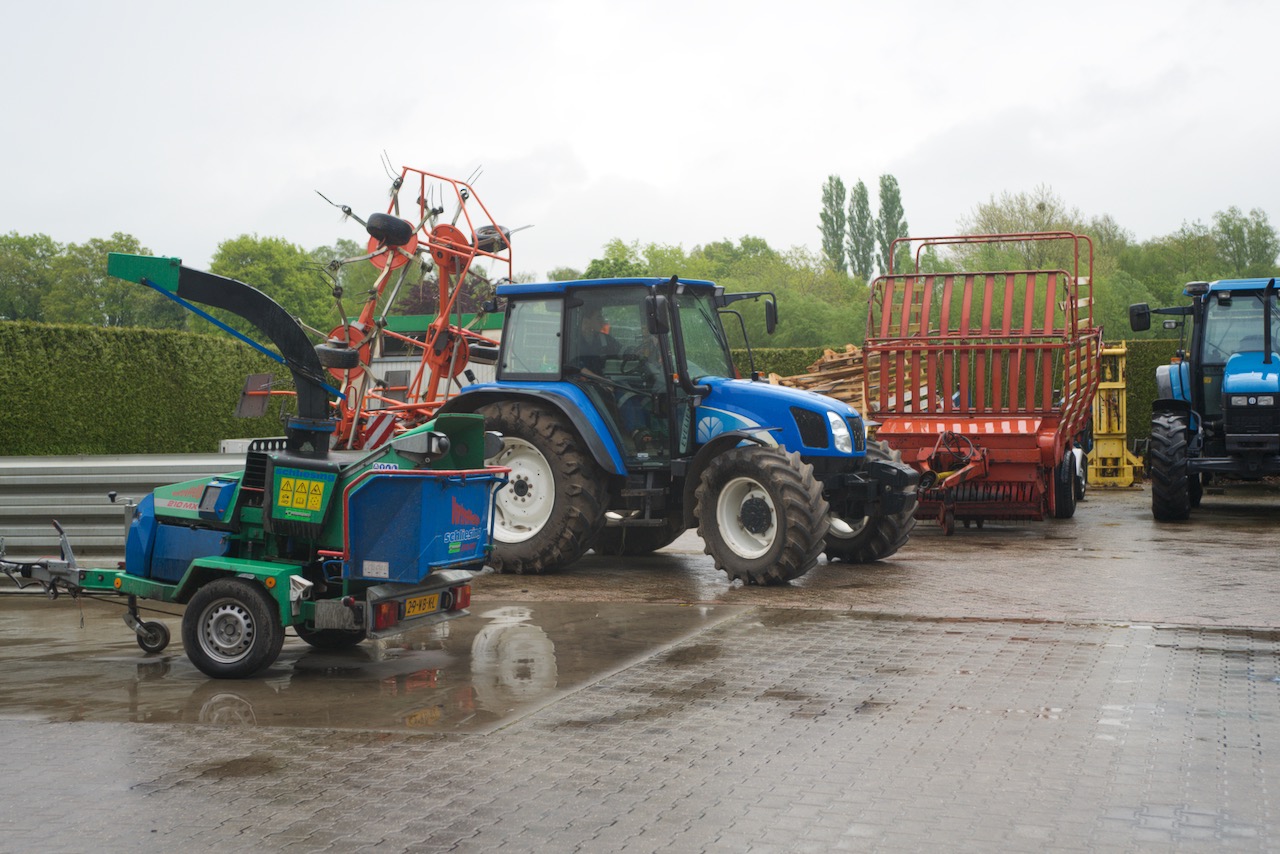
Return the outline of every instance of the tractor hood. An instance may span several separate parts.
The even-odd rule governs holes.
[[[711,389],[698,407],[697,441],[701,444],[723,432],[761,427],[776,428],[763,438],[788,448],[801,449],[806,455],[827,456],[844,456],[848,453],[836,450],[828,413],[834,413],[854,433],[854,456],[863,454],[864,427],[856,410],[840,400],[811,392],[757,381],[702,376],[698,381]]]
[[[1273,353],[1270,365],[1263,362],[1264,354],[1258,351],[1248,351],[1234,354],[1228,360],[1224,369],[1223,394],[1280,393],[1280,355]]]

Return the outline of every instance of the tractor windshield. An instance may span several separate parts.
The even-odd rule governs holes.
[[[687,290],[677,295],[676,302],[679,312],[686,359],[690,378],[695,382],[705,376],[732,377],[736,375],[726,337],[711,292],[692,292]]]
[[[1237,291],[1227,297],[1216,293],[1206,306],[1203,350],[1201,359],[1204,364],[1224,364],[1232,354],[1239,352],[1262,351],[1264,342],[1263,311],[1263,291]],[[1272,296],[1272,350],[1280,346],[1280,313]]]

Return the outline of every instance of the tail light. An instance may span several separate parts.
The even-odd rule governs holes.
[[[452,603],[448,610],[451,611],[463,610],[469,607],[471,600],[471,588],[469,584],[465,584],[450,589],[452,596]]]
[[[385,630],[399,623],[399,602],[393,600],[376,603],[373,608],[373,627],[375,631]]]

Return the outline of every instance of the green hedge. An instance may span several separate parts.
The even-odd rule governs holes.
[[[268,372],[288,380],[288,370],[245,345],[227,337],[172,331],[6,322],[0,324],[0,389],[4,389],[0,414],[0,455],[44,455],[214,452],[222,439],[282,435],[279,400],[292,406],[292,398],[276,398],[262,419],[236,419],[233,413],[247,374]]]
[[[292,398],[274,398],[265,417],[239,420],[232,415],[248,373],[272,373],[289,388],[287,370],[242,343],[225,336],[166,331],[5,322],[0,324],[0,400],[0,455],[43,455],[213,452],[223,439],[281,435],[281,407],[292,407]],[[1127,399],[1130,441],[1147,438],[1156,365],[1167,364],[1176,351],[1178,341],[1165,339],[1128,342]],[[755,349],[755,368],[764,374],[800,375],[822,356],[823,348]],[[734,361],[745,376],[749,370],[746,350],[734,350]]]

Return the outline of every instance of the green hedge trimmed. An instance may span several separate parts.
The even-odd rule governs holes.
[[[292,409],[292,397],[274,398],[265,417],[239,420],[232,415],[248,373],[272,373],[289,388],[287,369],[239,342],[225,336],[169,331],[5,322],[0,324],[0,455],[44,455],[214,452],[223,439],[282,435],[281,408]],[[1160,339],[1128,342],[1127,371],[1128,438],[1139,441],[1148,435],[1156,365],[1167,364],[1177,349],[1177,340]],[[824,348],[774,348],[754,350],[756,371],[787,376],[803,374],[821,357]],[[749,369],[746,350],[734,350],[734,360],[745,377]]]
[[[172,331],[6,322],[0,324],[0,389],[4,389],[0,411],[0,455],[45,455],[215,452],[221,439],[282,435],[279,400],[292,407],[292,398],[274,398],[266,416],[258,419],[236,419],[233,413],[248,373],[272,373],[289,387],[287,370],[245,345],[227,337]]]

